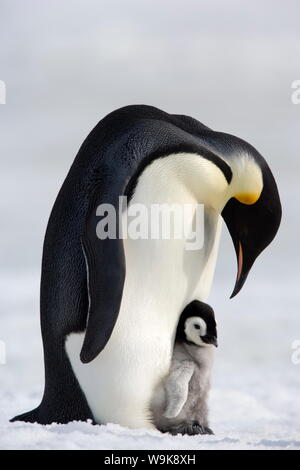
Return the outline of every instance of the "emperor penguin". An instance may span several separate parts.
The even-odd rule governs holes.
[[[91,419],[96,423],[116,423],[131,428],[154,428],[151,418],[150,407],[153,390],[169,371],[178,320],[185,307],[194,300],[205,301],[210,292],[218,250],[222,218],[228,227],[237,255],[237,277],[232,297],[240,291],[255,260],[273,239],[280,224],[281,206],[277,187],[269,166],[256,149],[242,139],[226,133],[214,131],[191,117],[167,113],[151,106],[131,105],[112,112],[99,122],[83,143],[59,192],[50,216],[44,240],[40,293],[41,327],[44,348],[45,386],[43,398],[38,408],[12,419],[47,424]],[[148,207],[167,202],[192,206],[196,212],[198,204],[204,204],[204,246],[197,250],[186,250],[186,240],[174,237],[169,240],[115,236],[99,237],[96,229],[106,214],[99,215],[98,208],[104,205],[115,208],[117,233],[123,232],[123,219],[133,203]],[[120,196],[127,197],[128,205],[123,208],[119,201]]]
[[[188,305],[181,314],[178,324],[170,370],[167,377],[157,388],[152,399],[151,410],[153,414],[153,421],[159,430],[173,434],[187,434],[191,435],[200,434],[214,434],[209,427],[208,416],[208,397],[211,384],[211,378],[214,355],[213,350],[218,344],[216,323],[213,309],[208,304],[195,300]]]

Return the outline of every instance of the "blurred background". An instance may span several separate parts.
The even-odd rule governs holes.
[[[7,345],[7,365],[0,365],[0,414],[3,424],[11,416],[38,404],[43,388],[42,354],[39,327],[39,282],[43,237],[53,202],[82,141],[98,121],[113,109],[129,104],[151,104],[168,112],[191,115],[214,129],[234,134],[250,142],[267,159],[277,180],[283,204],[283,222],[277,238],[256,263],[242,292],[234,300],[228,301],[236,275],[235,254],[225,226],[214,284],[210,299],[218,318],[220,345],[217,355],[212,402],[213,429],[220,434],[236,431],[235,440],[253,440],[261,429],[260,439],[286,443],[300,441],[300,407],[299,402],[300,366],[292,363],[292,341],[300,339],[299,290],[299,169],[300,106],[292,103],[292,82],[300,78],[300,3],[296,0],[241,0],[159,0],[144,1],[132,0],[0,0],[0,79],[6,83],[6,104],[0,105],[1,200],[0,337]]]

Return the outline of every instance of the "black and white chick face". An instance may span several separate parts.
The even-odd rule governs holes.
[[[198,300],[194,300],[185,307],[179,319],[176,335],[176,341],[185,343],[185,342],[199,346],[205,347],[213,345],[217,347],[217,325],[216,323],[213,309],[208,304]]]
[[[184,333],[187,341],[194,344],[198,346],[206,347],[211,345],[218,346],[217,340],[217,336],[216,327],[211,325],[207,325],[206,321],[202,318],[198,316],[193,316],[186,319],[184,326]]]

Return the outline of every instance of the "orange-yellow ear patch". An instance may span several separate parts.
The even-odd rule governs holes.
[[[253,204],[259,199],[260,195],[261,194],[253,193],[238,193],[240,194],[235,194],[235,196],[234,197],[240,202],[247,205],[251,205]]]

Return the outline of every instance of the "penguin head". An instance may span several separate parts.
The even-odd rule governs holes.
[[[276,183],[272,173],[262,156],[248,144],[249,148],[241,155],[235,156],[227,160],[232,170],[232,179],[229,185],[229,199],[221,213],[229,231],[233,242],[237,258],[237,274],[235,286],[230,298],[232,298],[241,290],[256,259],[271,242],[277,233],[281,220],[282,213],[280,200]]]
[[[191,343],[195,345],[205,347],[213,345],[216,347],[218,346],[217,337],[217,327],[213,309],[208,304],[198,301],[194,301],[186,307],[180,318],[177,330],[177,340],[181,340],[183,342]]]
[[[202,132],[201,143],[204,149],[203,155],[217,166],[222,172],[227,185],[223,192],[224,185],[221,189],[223,196],[212,201],[212,207],[221,214],[226,224],[231,236],[237,256],[237,274],[235,286],[231,295],[231,299],[241,290],[255,261],[260,254],[273,240],[280,226],[282,212],[279,194],[274,177],[267,163],[260,153],[251,145],[242,139],[230,134],[208,130]]]
[[[217,339],[216,327],[211,327],[206,322],[201,316],[193,316],[186,319],[184,327],[184,331],[186,339],[189,343],[192,343],[198,346],[207,346],[211,345],[218,346]]]

